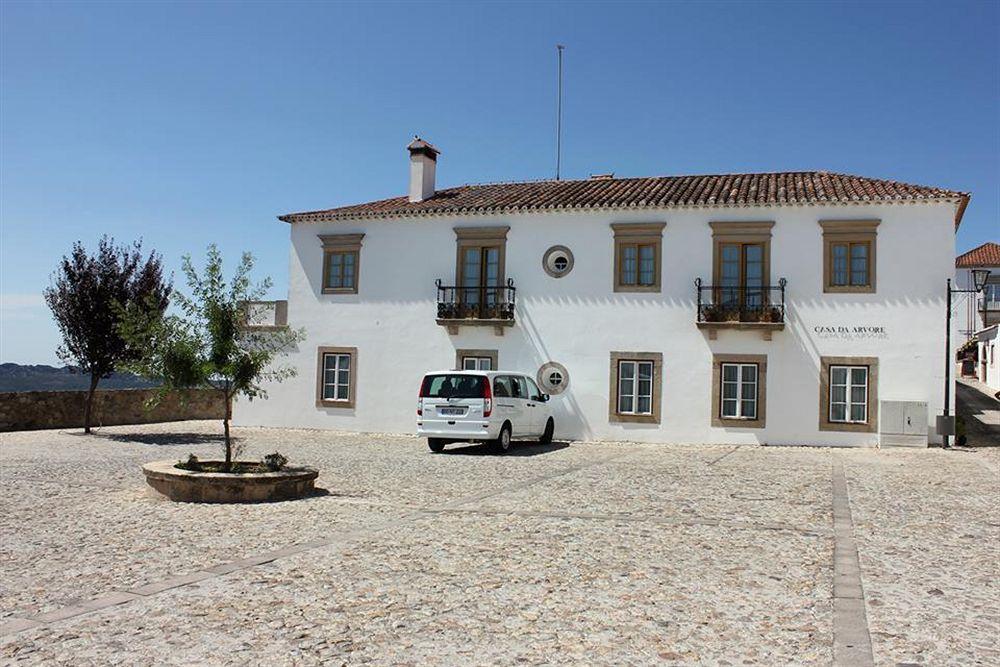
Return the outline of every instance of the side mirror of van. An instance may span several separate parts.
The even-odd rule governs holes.
[[[548,402],[551,398],[549,394],[541,394],[540,398],[541,402]]]

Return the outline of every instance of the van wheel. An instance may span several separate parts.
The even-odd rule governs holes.
[[[428,438],[428,445],[431,451],[436,452],[440,452],[444,450],[445,444],[445,440],[440,438]]]
[[[539,440],[539,443],[543,445],[547,445],[551,443],[553,439],[554,431],[554,420],[550,417],[547,421],[544,431]]]
[[[511,431],[511,427],[509,423],[503,425],[497,439],[492,443],[494,451],[501,454],[509,452],[512,448]]]

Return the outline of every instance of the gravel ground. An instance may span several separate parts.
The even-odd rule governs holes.
[[[416,438],[270,429],[236,429],[251,459],[276,450],[322,471],[317,484],[331,494],[288,503],[234,506],[169,503],[146,490],[138,466],[146,461],[218,454],[216,422],[104,428],[95,438],[64,431],[2,434],[0,444],[0,623],[72,606],[93,598],[297,544],[317,543],[300,553],[0,638],[0,660],[19,663],[214,664],[510,664],[659,664],[831,664],[834,643],[831,477],[834,461],[844,461],[875,664],[1000,664],[1000,449],[967,451],[655,446],[628,444],[521,445],[512,456],[489,456],[479,447],[455,447],[435,456]]]

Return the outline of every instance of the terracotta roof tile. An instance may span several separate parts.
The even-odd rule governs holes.
[[[987,242],[957,257],[955,264],[957,268],[1000,266],[1000,244],[993,242]]]
[[[522,182],[462,186],[440,190],[431,198],[414,203],[405,196],[328,209],[283,215],[278,218],[287,222],[309,222],[365,218],[470,213],[504,213],[559,209],[709,206],[722,206],[870,202],[955,201],[960,205],[955,219],[957,226],[969,197],[967,193],[894,181],[818,171],[707,175]]]

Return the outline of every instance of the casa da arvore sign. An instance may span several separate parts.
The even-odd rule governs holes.
[[[818,338],[827,339],[831,338],[850,339],[884,339],[888,337],[885,326],[859,325],[841,325],[829,326],[817,325],[812,328],[813,332]]]

